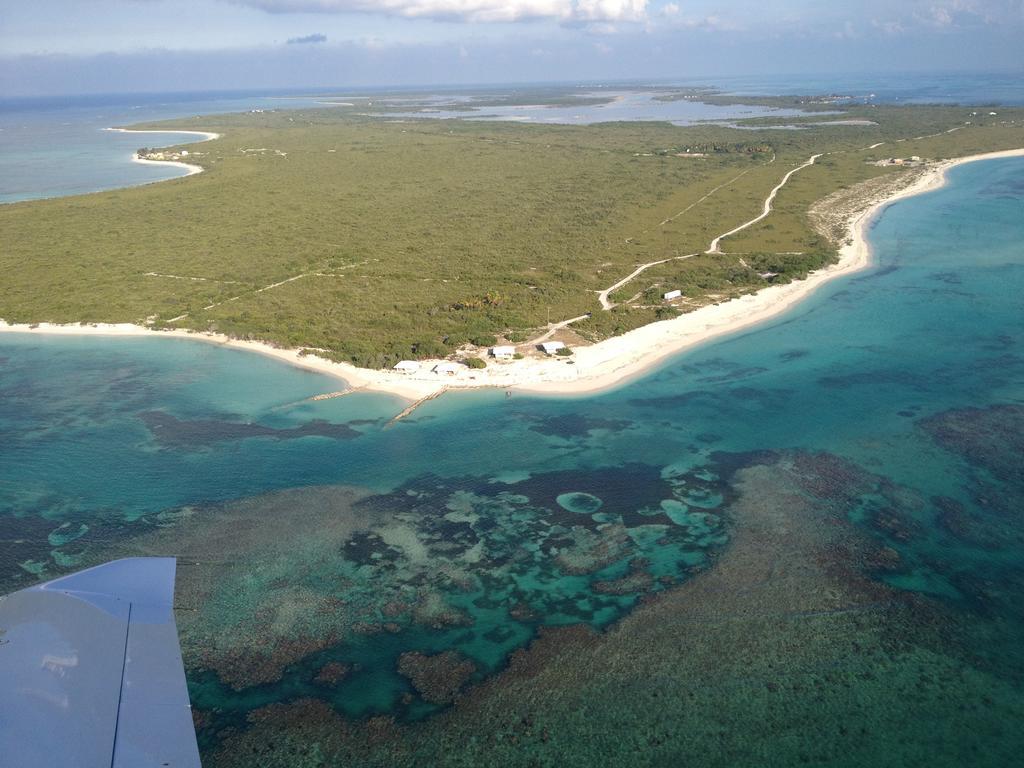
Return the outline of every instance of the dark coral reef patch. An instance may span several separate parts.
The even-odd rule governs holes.
[[[774,764],[860,765],[910,764],[923,754],[955,756],[947,764],[1002,765],[1011,763],[1024,745],[1024,733],[1009,733],[1005,726],[1024,715],[1020,684],[965,648],[964,617],[951,604],[886,584],[882,576],[905,567],[891,541],[909,553],[926,539],[908,523],[933,508],[927,500],[827,453],[715,455],[722,504],[715,513],[728,519],[730,542],[709,567],[658,592],[647,592],[634,610],[603,630],[584,620],[538,630],[529,645],[513,651],[498,673],[474,678],[461,657],[425,653],[404,657],[407,670],[422,680],[413,687],[452,705],[425,719],[405,723],[388,714],[354,722],[334,707],[303,697],[251,713],[243,727],[220,729],[207,754],[219,765],[243,765],[257,754],[261,765],[298,766],[311,753],[325,764],[378,766],[455,765],[761,765],[770,753]],[[590,587],[595,594],[647,589],[652,564],[634,556],[619,573],[603,573]],[[850,513],[867,499],[900,523],[852,522]],[[464,518],[498,502],[494,495],[456,507]],[[541,606],[519,593],[533,611],[551,610],[556,602]],[[665,539],[643,556],[656,562]],[[658,514],[682,514],[671,503]]]

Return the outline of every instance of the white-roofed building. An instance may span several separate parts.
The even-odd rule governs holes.
[[[561,349],[566,348],[564,342],[558,341],[549,341],[541,343],[541,348],[546,354],[551,355],[556,354]]]
[[[505,346],[495,346],[490,349],[491,356],[499,360],[509,360],[514,358],[515,352],[515,347],[510,345]]]
[[[671,291],[665,292],[662,299],[667,301],[673,299],[680,298],[682,294],[681,290],[677,289]]]
[[[410,360],[401,360],[394,366],[394,370],[404,373],[414,373],[420,371],[421,365],[418,361]]]
[[[453,376],[459,373],[464,367],[463,365],[453,362],[441,362],[434,366],[433,371],[438,374],[450,376]]]

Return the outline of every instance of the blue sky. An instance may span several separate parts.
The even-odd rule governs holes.
[[[696,77],[756,73],[894,71],[1021,71],[1024,67],[1024,0],[732,0],[299,0],[0,0],[0,94],[8,96],[151,90],[190,90],[200,88],[271,88]]]

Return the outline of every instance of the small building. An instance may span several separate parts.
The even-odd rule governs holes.
[[[549,342],[544,342],[540,345],[542,349],[546,354],[551,355],[556,354],[561,349],[566,348],[564,342],[558,341],[547,341]]]
[[[442,362],[434,366],[433,371],[435,373],[448,376],[454,376],[460,372],[464,366],[453,362]]]
[[[410,360],[401,360],[394,366],[394,370],[404,373],[410,374],[420,371],[421,365],[418,361]]]
[[[515,347],[510,345],[505,346],[495,346],[490,349],[491,356],[499,360],[509,360],[514,358],[515,352]]]
[[[676,290],[669,291],[663,294],[663,300],[667,300],[666,301],[682,297],[682,291],[679,289],[674,289]]]

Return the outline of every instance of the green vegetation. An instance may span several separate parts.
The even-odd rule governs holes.
[[[814,202],[845,186],[902,171],[868,164],[892,154],[946,157],[1024,145],[1023,111],[1005,110],[965,126],[967,107],[850,107],[842,118],[873,120],[874,125],[814,126],[820,116],[808,115],[806,130],[770,130],[767,117],[751,121],[755,131],[708,125],[682,128],[660,123],[613,123],[580,127],[424,120],[399,122],[347,115],[337,109],[299,110],[194,118],[160,125],[219,131],[223,139],[189,146],[189,161],[203,166],[207,173],[154,185],[0,207],[0,317],[10,322],[126,322],[218,332],[298,348],[369,367],[389,366],[401,358],[443,356],[468,343],[525,342],[548,323],[592,313],[572,327],[587,339],[599,339],[678,313],[658,300],[663,284],[684,291],[682,310],[799,277],[835,258],[836,245],[814,229],[806,213]],[[768,192],[787,171],[817,152],[831,153],[793,177],[776,199],[776,211],[763,222],[722,242],[723,255],[701,255],[713,237],[758,214]],[[615,292],[613,311],[602,311],[596,294],[642,264],[667,258]],[[707,156],[679,157],[689,149]]]
[[[486,362],[482,358],[478,357],[469,357],[462,360],[469,368],[474,369],[483,369],[487,367]]]

